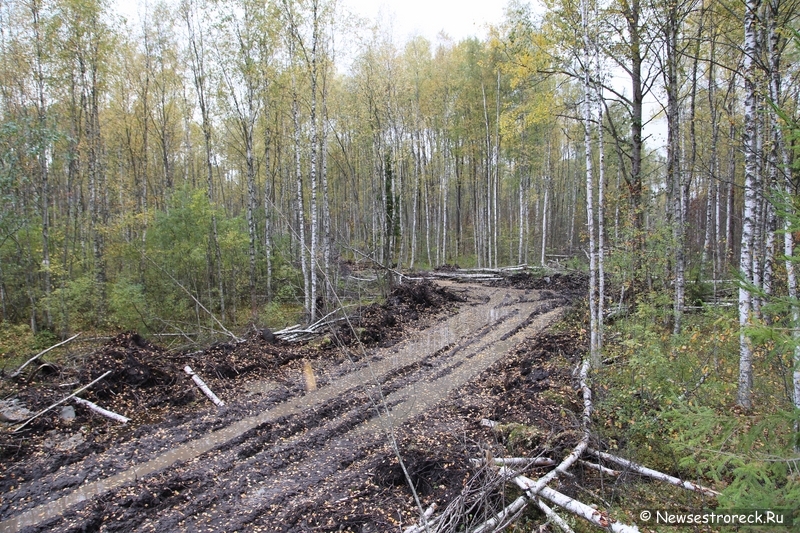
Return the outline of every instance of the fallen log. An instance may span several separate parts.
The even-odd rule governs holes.
[[[46,349],[40,352],[28,360],[13,373],[11,374],[11,378],[17,377],[25,367],[43,355],[52,350],[56,348],[66,344],[70,342],[76,338],[81,335],[81,331],[73,336]]]
[[[110,370],[99,377],[87,385],[80,388],[61,400],[40,411],[26,420],[26,421],[14,429],[13,432],[15,433],[19,431],[29,423],[43,414],[74,397],[111,374]]]
[[[213,403],[219,407],[221,407],[225,405],[223,401],[217,397],[197,374],[187,365],[184,368],[184,370],[192,379],[198,387]]]
[[[470,533],[485,533],[496,530],[500,525],[512,519],[520,512],[524,509],[528,502],[528,498],[525,496],[520,496],[493,517],[470,531]]]
[[[685,489],[702,493],[709,496],[718,496],[720,493],[714,490],[689,481],[685,481],[669,475],[643,466],[636,463],[607,453],[592,449],[589,452],[598,457],[625,467],[630,470],[650,478],[665,482]]]
[[[570,512],[587,520],[600,527],[610,530],[615,533],[639,533],[638,527],[625,524],[617,521],[611,518],[605,513],[599,511],[583,503],[569,497],[548,487],[542,487],[537,494]],[[528,491],[535,487],[537,483],[530,479],[523,476],[518,476],[513,479],[517,485],[524,490]]]
[[[525,467],[530,466],[552,466],[556,464],[553,459],[544,457],[539,457],[535,458],[496,458],[492,459],[494,464],[500,466],[521,466]],[[486,460],[474,458],[469,461],[476,466],[482,466],[486,464]]]
[[[613,477],[617,477],[621,475],[621,471],[614,470],[598,464],[583,460],[580,461],[583,465],[600,472]]]
[[[537,499],[537,503],[539,507],[545,514],[549,519],[552,522],[563,531],[566,533],[574,533],[573,531],[563,518],[560,516],[551,508],[540,499]]]
[[[80,405],[82,405],[99,414],[108,418],[124,424],[125,424],[131,420],[124,416],[111,411],[105,409],[90,401],[78,397],[74,397],[74,401]]]

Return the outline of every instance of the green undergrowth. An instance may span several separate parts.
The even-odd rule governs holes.
[[[735,309],[708,308],[685,316],[682,333],[673,335],[669,307],[663,296],[652,295],[639,299],[633,313],[605,327],[604,363],[592,376],[595,395],[595,431],[611,453],[626,457],[657,470],[712,487],[721,492],[716,502],[678,495],[682,490],[647,481],[636,481],[618,493],[618,514],[637,508],[690,508],[694,505],[722,509],[799,508],[800,504],[800,454],[795,451],[797,412],[792,408],[791,395],[792,362],[790,346],[775,335],[770,336],[757,329],[750,332],[755,348],[753,409],[747,412],[737,407],[739,331]]]

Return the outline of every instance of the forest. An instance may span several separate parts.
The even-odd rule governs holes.
[[[800,235],[797,148],[800,137],[800,41],[797,0],[548,0],[538,10],[519,0],[509,0],[503,23],[487,29],[485,37],[454,41],[442,33],[435,43],[418,36],[398,44],[383,27],[347,14],[332,0],[188,0],[142,4],[140,21],[126,21],[106,0],[2,0],[0,9],[0,336],[45,346],[79,331],[177,333],[314,321],[337,308],[343,279],[360,268],[374,268],[390,285],[398,273],[447,266],[487,268],[514,265],[587,271],[591,278],[586,310],[591,353],[609,433],[624,432],[631,446],[654,434],[664,440],[650,454],[682,457],[681,467],[726,484],[726,502],[781,506],[799,499],[800,319],[795,241]],[[666,131],[663,147],[653,132]]]

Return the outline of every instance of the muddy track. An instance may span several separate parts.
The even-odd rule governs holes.
[[[451,395],[514,348],[523,339],[543,330],[561,315],[566,302],[549,292],[469,286],[470,302],[459,313],[407,337],[393,346],[369,352],[355,363],[347,361],[318,369],[319,389],[306,393],[291,393],[277,386],[270,394],[226,399],[228,406],[141,427],[136,437],[22,484],[3,494],[0,503],[0,531],[219,531],[256,530],[293,531],[306,530],[305,521],[322,503],[350,497],[352,485],[364,482],[364,472],[375,465],[374,451],[384,446],[394,429],[422,414]]]

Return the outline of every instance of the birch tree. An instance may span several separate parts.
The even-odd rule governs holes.
[[[759,172],[759,161],[757,119],[758,108],[757,87],[758,36],[757,17],[762,0],[746,0],[744,19],[744,70],[745,92],[744,129],[743,140],[745,160],[744,203],[740,260],[740,270],[743,282],[739,289],[738,305],[740,330],[738,395],[737,404],[746,409],[752,408],[753,363],[753,349],[752,342],[746,331],[753,311],[751,290],[747,283],[753,283],[754,241],[755,229],[758,223],[757,216],[757,205],[761,183]]]

